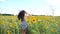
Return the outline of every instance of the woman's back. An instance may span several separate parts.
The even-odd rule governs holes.
[[[27,28],[28,26],[27,22],[25,21],[27,20],[23,20],[21,23],[21,26],[23,30]]]

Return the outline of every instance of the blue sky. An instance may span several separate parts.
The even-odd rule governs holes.
[[[49,0],[0,0],[0,12],[2,13],[6,13],[15,14],[19,14],[17,13],[21,10],[24,10],[31,14],[32,14],[36,15],[34,14],[39,15],[52,15],[52,11],[50,5],[52,5],[52,7],[55,11],[55,15],[60,15],[60,14],[58,14],[60,10],[59,10],[58,9],[60,9],[60,8],[59,4],[57,4],[59,0],[53,0],[55,1]],[[57,12],[57,10],[59,11]],[[2,12],[1,11],[2,9]]]

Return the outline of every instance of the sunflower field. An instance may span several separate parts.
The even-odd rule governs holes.
[[[26,19],[26,20],[29,26],[28,27],[28,33],[31,34],[60,34],[60,16],[32,16],[27,18]],[[4,16],[0,15],[0,34],[21,34],[21,31],[20,20],[17,19],[17,16]]]

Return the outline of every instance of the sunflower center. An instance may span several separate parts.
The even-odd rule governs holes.
[[[34,19],[33,21],[35,21]]]

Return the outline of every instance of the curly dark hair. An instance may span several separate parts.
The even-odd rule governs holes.
[[[21,10],[18,14],[18,20],[22,19],[21,20],[22,22],[24,20],[24,18],[26,11],[25,10]]]

